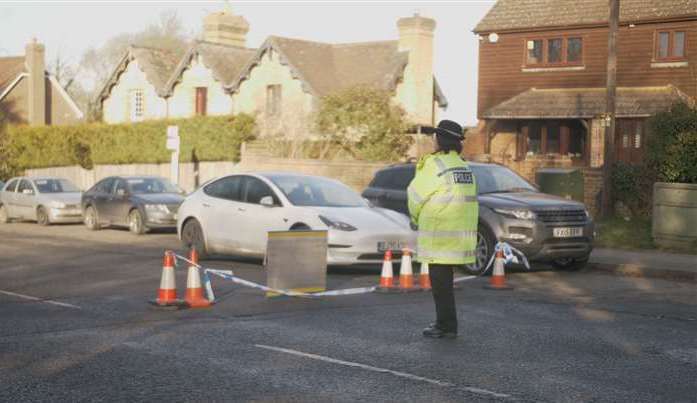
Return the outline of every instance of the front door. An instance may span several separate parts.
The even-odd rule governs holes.
[[[644,130],[644,124],[643,120],[637,119],[618,119],[616,124],[615,147],[615,155],[616,161],[628,164],[640,164],[644,156],[644,145],[645,141]]]
[[[129,197],[129,190],[126,181],[120,178],[116,180],[113,192],[109,197],[105,206],[110,222],[119,225],[128,225],[128,215],[130,206]]]
[[[19,217],[26,219],[34,219],[36,218],[34,210],[36,191],[28,179],[22,179],[17,190],[15,197],[15,207]]]
[[[239,231],[238,218],[240,214],[240,209],[243,204],[241,198],[242,176],[234,175],[219,179],[205,186],[201,202],[201,224],[209,249],[218,252],[234,254],[240,252],[240,239],[248,235]]]

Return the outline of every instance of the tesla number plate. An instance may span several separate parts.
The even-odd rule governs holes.
[[[377,243],[377,248],[378,252],[384,252],[388,250],[395,251],[400,251],[406,246],[403,242],[399,241],[381,241]]]
[[[560,238],[579,237],[583,235],[583,227],[561,227],[559,228],[553,228],[553,236],[556,238]]]

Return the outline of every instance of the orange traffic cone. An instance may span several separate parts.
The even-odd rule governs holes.
[[[501,290],[510,290],[514,288],[506,284],[505,279],[505,260],[504,255],[502,250],[497,250],[494,265],[493,273],[490,280],[490,283],[484,286],[484,287],[488,289]]]
[[[175,282],[174,261],[174,256],[172,251],[166,251],[164,257],[163,267],[160,286],[156,299],[153,303],[158,306],[164,307],[167,306],[176,306],[181,305],[181,300],[177,299]]]
[[[185,297],[185,302],[189,307],[196,308],[208,307],[212,305],[204,296],[204,291],[201,283],[199,269],[197,265],[198,263],[198,254],[195,248],[190,251],[190,261],[193,263],[189,267],[187,279],[187,287]]]
[[[414,283],[411,256],[411,252],[408,248],[404,248],[401,260],[400,271],[399,286],[400,290],[410,290],[414,289]]]
[[[392,256],[392,252],[389,250],[387,250],[384,255],[381,275],[378,288],[381,289],[390,289],[394,288],[393,275]]]
[[[432,288],[430,279],[429,266],[427,262],[425,262],[421,264],[420,275],[420,287],[425,290],[429,290]]]

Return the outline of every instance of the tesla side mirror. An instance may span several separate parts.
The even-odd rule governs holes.
[[[22,192],[23,194],[28,195],[33,195],[34,193],[35,192],[31,189],[24,189]]]
[[[265,196],[260,199],[260,204],[267,207],[274,207],[274,202],[272,197],[270,196]]]

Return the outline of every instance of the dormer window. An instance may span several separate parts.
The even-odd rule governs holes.
[[[578,65],[582,64],[583,58],[583,38],[579,37],[549,37],[551,38],[528,39],[525,42],[525,66],[535,66],[533,67]]]
[[[660,61],[678,61],[686,59],[686,38],[685,31],[657,31],[656,36],[655,60]]]
[[[135,122],[143,120],[144,116],[144,95],[142,89],[135,89],[130,92],[129,108],[130,110],[130,121]]]

